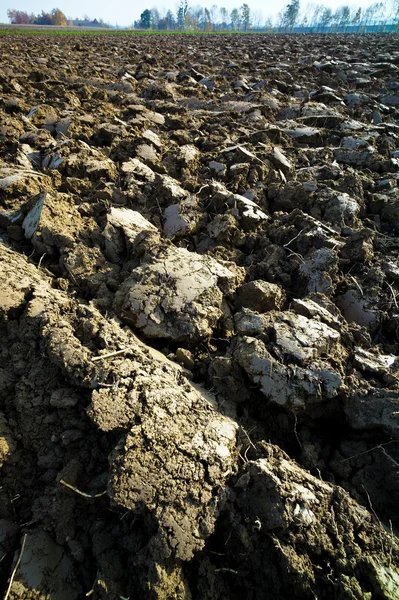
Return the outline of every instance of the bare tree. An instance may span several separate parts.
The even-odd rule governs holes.
[[[260,10],[256,10],[252,12],[252,23],[253,27],[257,28],[261,28],[262,26],[263,18],[262,11]]]
[[[210,20],[212,27],[213,30],[214,28],[215,30],[218,19],[218,16],[217,16],[219,12],[218,6],[214,4],[209,8],[209,12]]]
[[[223,30],[228,28],[228,12],[226,8],[225,7],[221,7],[219,13],[220,11],[220,19],[221,29]]]
[[[208,31],[212,29],[212,25],[210,13],[208,8],[204,8],[205,25],[204,29],[208,30]]]
[[[266,31],[272,31],[273,26],[272,19],[271,17],[267,17],[264,23],[264,27]]]

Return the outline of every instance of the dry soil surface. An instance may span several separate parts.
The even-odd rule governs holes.
[[[109,35],[58,37],[10,34],[0,39],[0,589],[7,599],[63,600],[98,599],[261,600],[299,599],[372,600],[399,599],[399,286],[399,37],[390,36],[293,36],[251,35],[161,36]]]

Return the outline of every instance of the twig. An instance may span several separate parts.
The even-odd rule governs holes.
[[[82,491],[70,484],[66,482],[62,479],[60,479],[59,482],[61,484],[72,490],[78,494],[86,498],[98,498],[104,496],[107,492],[106,490],[100,493],[96,494],[89,494]]]
[[[244,427],[241,427],[242,432],[244,433],[253,449],[256,450],[256,447],[251,440],[249,436]]]
[[[297,428],[298,421],[297,419],[297,415],[294,411],[294,433],[299,446],[302,451],[303,449],[300,439],[298,435]]]
[[[159,203],[159,201],[160,200],[156,199],[157,206],[160,214],[162,218],[163,214],[163,213]]]
[[[389,288],[391,292],[392,296],[393,302],[396,308],[399,308],[398,305],[396,298],[396,295],[391,285],[388,281],[385,281],[385,282]]]
[[[362,486],[367,496],[368,501],[369,503],[370,509],[379,525],[384,532],[385,530],[378,516],[373,507],[369,493],[363,484],[362,485]],[[384,546],[383,549],[384,551]]]
[[[297,257],[303,263],[305,263],[304,258],[299,254],[294,251],[290,248],[288,246],[300,236],[304,230],[304,227],[302,230],[287,243],[283,245],[283,248],[290,252],[291,253],[289,256],[289,257],[293,255]]]
[[[393,521],[389,520],[390,530],[391,539],[392,541],[389,553],[389,566],[391,566],[392,560],[393,546],[393,542],[395,538],[395,536],[393,530],[392,522]]]
[[[42,268],[41,267],[41,264],[43,260],[43,259],[46,255],[46,253],[44,253],[41,257],[38,264],[38,269]]]
[[[364,295],[362,288],[355,278],[351,275],[350,276],[350,277],[358,288],[362,296]]]
[[[249,459],[247,457],[248,450],[250,449],[250,446],[248,446],[245,451],[244,454],[244,456],[245,462],[249,462]]]
[[[336,230],[315,218],[310,215],[306,215],[307,219],[313,222],[315,225],[319,226],[329,232],[333,234],[333,235],[337,235],[338,232]]]
[[[246,460],[241,454],[242,453],[238,453],[239,458],[243,461],[243,464],[247,464],[245,463],[249,462],[247,458]]]
[[[288,248],[289,245],[294,241],[303,233],[304,229],[304,227],[297,235],[293,237],[290,241],[283,245],[284,248]]]
[[[4,595],[4,600],[7,600],[9,596],[11,589],[16,573],[21,561],[25,546],[27,535],[28,534],[24,534],[20,553],[16,564],[11,575],[9,585],[6,592],[5,597]]]
[[[337,463],[339,465],[345,462],[366,454],[375,450],[379,449],[383,450],[383,446],[385,446],[389,445],[393,443],[399,443],[399,441],[394,440],[390,440],[390,441],[380,444],[371,448],[367,450],[348,457],[341,460]]]
[[[92,360],[93,362],[109,358],[122,354],[128,351],[129,349],[130,348],[127,348],[120,350],[108,353],[109,354],[100,355],[96,357],[93,357]]]
[[[299,254],[293,251],[289,248],[284,248],[291,253],[289,254],[288,258],[291,258],[289,257],[293,256],[297,257],[304,265],[305,261],[301,254]]]
[[[381,450],[383,453],[387,458],[390,461],[397,467],[399,467],[399,463],[392,458],[387,452],[384,448],[381,447]]]
[[[387,532],[386,531],[373,506],[371,500],[369,493],[364,485],[362,483],[362,486],[367,496],[368,501],[369,503],[370,509],[383,533]],[[384,540],[382,535],[380,540],[382,552],[387,553],[384,543]],[[393,544],[393,540],[391,540],[391,549]],[[390,550],[390,554],[391,556],[391,552]]]

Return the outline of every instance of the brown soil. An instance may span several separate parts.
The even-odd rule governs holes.
[[[391,600],[399,598],[399,467],[399,192],[399,38],[394,36],[62,36],[9,35],[0,39],[0,347],[0,591],[8,599],[144,599],[243,600],[303,598]]]

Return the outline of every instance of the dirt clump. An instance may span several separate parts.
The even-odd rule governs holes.
[[[278,598],[398,599],[399,387],[399,198],[397,184],[399,168],[397,77],[399,65],[399,38],[393,35],[341,36],[159,36],[151,49],[145,36],[54,37],[9,35],[0,41],[7,65],[0,68],[0,489],[0,591],[10,599],[123,598],[208,600]]]

